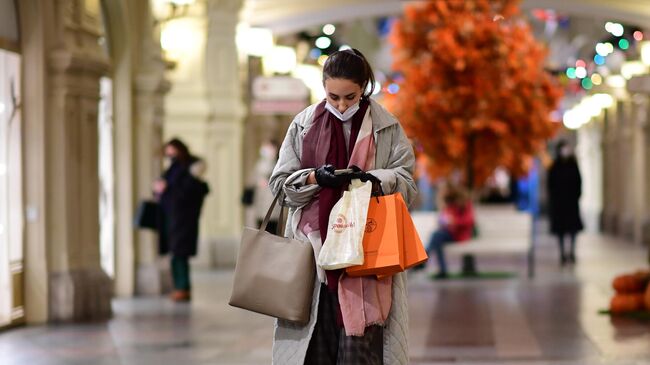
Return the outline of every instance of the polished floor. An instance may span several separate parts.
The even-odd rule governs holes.
[[[410,274],[409,287],[410,315],[410,351],[412,364],[450,364],[576,365],[581,364],[650,365],[650,322],[599,315],[598,310],[607,307],[611,293],[609,282],[616,273],[647,267],[647,249],[605,236],[584,234],[579,236],[578,263],[572,268],[558,266],[556,246],[550,237],[542,235],[539,240],[536,278],[526,278],[524,257],[503,255],[478,258],[479,269],[487,271],[509,271],[518,275],[510,279],[430,281],[429,274],[436,269]],[[192,304],[173,304],[165,298],[118,299],[114,301],[114,318],[106,323],[25,327],[0,332],[0,365],[116,365],[270,364],[272,321],[268,318],[229,307],[227,303],[232,275],[230,271],[199,271],[194,273],[195,291]],[[451,257],[452,269],[458,266],[458,257]]]

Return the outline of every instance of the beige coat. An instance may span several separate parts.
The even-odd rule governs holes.
[[[369,172],[381,179],[383,191],[387,194],[401,192],[408,205],[414,200],[417,193],[417,188],[412,176],[415,160],[412,147],[397,120],[379,104],[371,99],[370,111],[376,147],[375,169]],[[294,238],[293,214],[298,214],[305,205],[309,203],[320,189],[318,185],[305,185],[307,177],[314,169],[300,169],[302,142],[313,121],[313,116],[317,103],[307,108],[295,117],[288,130],[280,151],[280,156],[270,179],[270,186],[274,194],[282,187],[286,194],[286,203],[290,208],[285,235]],[[384,365],[403,365],[408,363],[408,316],[406,274],[402,273],[393,276],[392,305],[384,333]],[[279,365],[303,365],[307,349],[316,320],[320,285],[316,281],[312,305],[311,319],[307,325],[301,326],[282,320],[276,321],[273,351],[273,363]]]

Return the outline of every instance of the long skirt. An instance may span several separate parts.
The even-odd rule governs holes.
[[[366,327],[364,336],[346,336],[344,329],[337,325],[337,319],[339,304],[337,294],[329,291],[327,286],[323,284],[320,290],[320,298],[317,318],[313,334],[310,341],[305,360],[305,365],[383,365],[383,327],[377,325]]]

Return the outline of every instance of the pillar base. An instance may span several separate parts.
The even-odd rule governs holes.
[[[142,264],[137,268],[136,289],[136,295],[149,296],[156,296],[170,292],[172,287],[169,265],[165,266],[161,264],[156,263],[152,264]]]
[[[112,315],[111,300],[113,293],[113,282],[101,268],[51,273],[49,279],[49,321],[54,322],[92,321],[109,319]]]
[[[214,257],[213,259],[216,267],[221,268],[234,268],[236,263],[238,250],[239,249],[240,239],[233,237],[224,237],[219,239],[214,242]]]

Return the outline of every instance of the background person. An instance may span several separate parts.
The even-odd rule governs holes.
[[[448,183],[441,188],[438,198],[440,207],[438,217],[438,226],[431,236],[427,248],[427,253],[435,252],[439,270],[435,277],[440,279],[448,277],[447,261],[444,250],[444,246],[448,244],[466,241],[472,238],[474,232],[475,222],[474,212],[472,203],[468,193],[461,186]],[[422,264],[417,268],[422,269],[425,264]]]
[[[205,168],[204,162],[196,157],[191,155],[186,145],[178,139],[171,139],[164,147],[165,156],[170,159],[171,163],[168,169],[163,173],[162,177],[154,182],[154,191],[159,197],[161,217],[161,226],[159,230],[160,254],[171,253],[171,268],[174,290],[171,295],[171,299],[175,301],[187,301],[191,299],[191,287],[189,258],[196,255],[198,239],[199,219],[204,199],[209,191],[208,185],[200,178]]]
[[[556,158],[550,168],[547,181],[548,187],[550,221],[552,233],[557,236],[558,240],[560,256],[560,264],[575,263],[576,259],[575,254],[576,234],[583,229],[583,224],[579,210],[579,201],[581,194],[581,177],[577,162],[571,147],[564,141],[560,141],[557,146],[556,151]],[[569,235],[570,243],[568,253],[566,250],[564,238]]]

